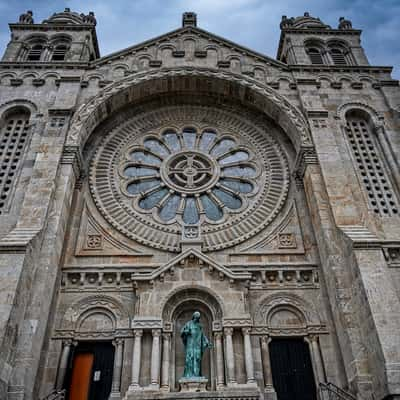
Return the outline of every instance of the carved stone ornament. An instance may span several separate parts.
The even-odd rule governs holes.
[[[210,106],[178,104],[161,106],[120,120],[125,121],[106,134],[92,161],[90,171],[90,188],[96,205],[106,220],[122,233],[143,244],[170,251],[179,251],[182,232],[189,237],[197,237],[201,229],[204,251],[218,250],[240,243],[253,236],[270,224],[277,215],[286,200],[289,183],[289,171],[285,154],[268,130],[274,129],[272,125],[254,125],[246,115]]]

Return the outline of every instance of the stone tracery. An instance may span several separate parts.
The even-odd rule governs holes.
[[[90,175],[90,186],[95,203],[105,218],[123,234],[145,244],[172,251],[179,251],[182,224],[202,224],[203,250],[222,249],[248,239],[273,221],[286,200],[289,183],[289,174],[286,156],[280,146],[265,129],[274,129],[272,125],[258,126],[230,112],[208,106],[180,105],[149,108],[142,114],[127,118],[126,122],[115,128],[106,137],[93,158]]]
[[[159,136],[152,135],[144,138],[143,145],[130,149],[120,168],[126,194],[135,198],[134,203],[139,211],[156,209],[157,217],[164,222],[182,222],[186,224],[196,224],[204,220],[217,223],[224,221],[229,213],[243,210],[248,204],[247,198],[256,194],[259,188],[254,182],[263,169],[253,160],[253,153],[245,146],[238,146],[237,141],[233,136],[218,135],[216,130],[207,129],[199,132],[194,128],[185,127],[180,133],[170,129],[165,131]]]

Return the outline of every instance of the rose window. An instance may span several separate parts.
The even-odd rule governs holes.
[[[125,194],[133,198],[133,206],[144,212],[152,212],[156,218],[166,223],[177,221],[187,224],[196,224],[204,220],[214,224],[223,220],[227,214],[238,212],[246,207],[248,198],[255,195],[257,188],[254,181],[260,171],[250,150],[240,145],[234,137],[229,135],[219,135],[213,130],[199,131],[193,128],[185,128],[180,131],[176,130],[166,130],[160,135],[150,135],[144,138],[141,145],[129,149],[119,171],[123,180]]]
[[[108,223],[124,236],[144,245],[175,252],[181,251],[182,234],[199,224],[203,251],[214,251],[237,245],[253,237],[259,232],[270,227],[281,211],[286,201],[289,188],[289,170],[286,155],[276,138],[281,134],[273,124],[235,107],[234,111],[205,104],[164,104],[162,99],[148,104],[142,109],[133,107],[125,110],[102,127],[102,135],[91,160],[89,185],[94,205]]]

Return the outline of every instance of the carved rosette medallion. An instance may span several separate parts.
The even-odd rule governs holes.
[[[166,106],[132,117],[107,134],[99,147],[91,164],[90,187],[95,203],[105,218],[122,233],[143,244],[170,251],[179,251],[182,226],[201,226],[204,251],[222,249],[239,243],[253,236],[271,222],[284,204],[288,193],[289,177],[286,157],[280,146],[268,133],[267,128],[255,125],[243,116],[212,107],[183,105],[179,106]]]

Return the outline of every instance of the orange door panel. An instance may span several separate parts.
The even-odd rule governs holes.
[[[88,400],[91,379],[94,356],[92,353],[80,353],[75,356],[73,366],[71,382],[69,394],[69,400]]]

